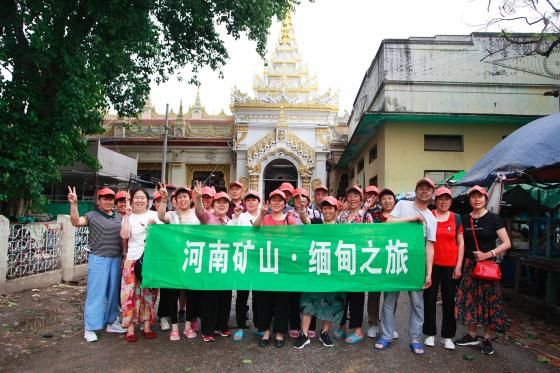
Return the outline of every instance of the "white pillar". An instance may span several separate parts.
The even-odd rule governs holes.
[[[238,180],[243,177],[248,177],[247,172],[247,151],[245,150],[240,150],[236,152],[237,156],[236,165],[236,173],[235,180]]]
[[[62,275],[63,281],[67,282],[74,281],[74,266],[75,244],[75,236],[76,228],[71,223],[69,215],[57,215],[57,222],[62,224],[61,251],[61,259]]]
[[[9,229],[9,221],[5,216],[0,215],[0,294],[6,294],[6,282],[8,266],[8,251]]]
[[[327,157],[329,153],[323,152],[317,152],[316,155],[315,176],[315,178],[321,180],[321,184],[326,184],[327,180],[327,176],[326,165]]]

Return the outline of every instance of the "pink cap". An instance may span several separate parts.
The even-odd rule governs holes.
[[[215,191],[210,187],[209,186],[205,186],[201,188],[201,194],[202,196],[207,195],[211,197],[213,197],[215,195]]]
[[[451,190],[445,187],[441,187],[437,189],[434,194],[436,198],[445,194],[450,195],[448,196],[452,197],[452,193]]]
[[[228,188],[230,188],[234,186],[239,186],[237,187],[243,188],[243,184],[241,182],[237,181],[233,181],[229,184]]]
[[[113,190],[107,187],[104,187],[97,192],[97,196],[106,196],[110,195],[114,197],[115,195],[115,194]]]
[[[120,191],[118,192],[117,192],[115,196],[115,200],[124,199],[128,198],[127,197],[127,192],[125,191]]]
[[[383,188],[380,192],[379,194],[379,198],[380,198],[384,195],[393,195],[391,196],[395,197],[395,195],[393,191],[391,189],[387,188]]]
[[[279,186],[278,190],[283,191],[281,192],[289,191],[291,195],[292,192],[293,194],[294,189],[293,185],[291,183],[287,182],[284,182]]]
[[[355,191],[359,193],[362,199],[363,199],[363,192],[361,188],[357,185],[351,185],[353,186],[349,186],[346,190],[346,194],[347,194],[351,191]]]
[[[231,198],[227,193],[223,192],[219,192],[213,195],[213,199],[214,201],[218,200],[222,198],[224,198],[228,200],[228,202],[231,202]]]
[[[250,197],[254,197],[258,199],[260,202],[260,197],[258,192],[254,190],[248,190],[245,194],[243,198],[243,200],[244,200]]]
[[[309,194],[308,191],[304,188],[297,188],[293,190],[292,195],[295,197],[299,195],[302,195],[308,198],[309,198]]]
[[[427,184],[431,186],[431,187],[435,189],[435,184],[431,179],[427,178],[422,178],[418,180],[416,184],[416,189],[419,185],[423,184]]]
[[[478,185],[476,185],[472,187],[467,191],[467,195],[470,196],[470,194],[474,192],[478,192],[487,197],[487,193],[486,189]]]
[[[278,189],[271,191],[269,195],[269,199],[270,199],[274,196],[277,195],[284,199],[285,202],[287,199],[285,193],[279,189]]]
[[[335,197],[331,196],[328,196],[324,198],[323,199],[321,202],[321,206],[325,205],[323,204],[328,204],[333,206],[338,209],[339,207],[339,202]]]
[[[379,194],[379,190],[375,185],[371,185],[367,187],[366,186],[365,193],[374,193],[378,195]]]
[[[317,192],[317,190],[323,190],[327,192],[328,194],[328,189],[325,185],[321,184],[317,186],[314,190],[314,192]]]

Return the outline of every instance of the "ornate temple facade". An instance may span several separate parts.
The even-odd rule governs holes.
[[[166,169],[166,183],[191,186],[196,179],[222,190],[233,180],[240,180],[247,189],[256,189],[264,195],[284,181],[291,182],[294,186],[312,189],[317,184],[327,184],[333,195],[346,186],[344,180],[334,167],[344,150],[347,140],[347,117],[338,117],[338,94],[330,91],[319,92],[317,78],[310,74],[299,53],[292,24],[292,18],[289,14],[283,22],[277,45],[261,75],[255,76],[252,95],[241,91],[236,88],[232,91],[230,108],[233,115],[222,113],[215,115],[208,114],[201,103],[198,93],[194,104],[184,113],[182,103],[177,113],[171,111],[168,116],[168,141]],[[145,180],[159,180],[161,175],[163,142],[165,127],[165,116],[156,112],[149,100],[137,118],[120,118],[109,115],[104,120],[105,134],[99,138],[102,145],[138,160],[138,176]]]

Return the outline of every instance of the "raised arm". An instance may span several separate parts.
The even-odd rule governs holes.
[[[162,222],[166,224],[167,224],[171,223],[166,215],[166,211],[168,198],[168,192],[164,184],[159,184],[159,191],[162,196],[161,202],[158,209],[157,213],[158,215],[158,219]]]
[[[130,203],[130,199],[127,198],[126,205],[126,214],[123,219],[121,225],[121,229],[120,233],[121,239],[126,240],[130,239],[130,225],[129,221],[132,210]]]
[[[269,205],[268,201],[264,202],[261,208],[260,212],[258,216],[253,223],[253,226],[260,226],[262,225],[262,221],[266,214],[268,213]]]
[[[80,217],[77,204],[77,199],[76,188],[68,186],[69,193],[67,198],[70,204],[70,220],[72,225],[76,227],[88,226],[88,221],[84,216]]]

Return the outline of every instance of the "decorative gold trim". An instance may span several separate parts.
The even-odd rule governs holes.
[[[186,185],[188,186],[192,185],[193,178],[194,172],[200,171],[203,172],[207,172],[216,171],[224,173],[224,181],[227,187],[230,182],[230,165],[226,164],[219,164],[215,165],[209,164],[185,164],[186,168]]]

